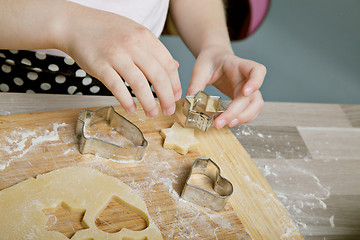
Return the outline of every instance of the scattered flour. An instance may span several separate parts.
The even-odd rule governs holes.
[[[62,154],[66,155],[70,153],[72,150],[73,152],[73,150],[69,148],[70,149],[68,149]]]
[[[259,191],[266,194],[266,199],[262,202],[269,207],[273,207],[275,205],[281,208],[284,205],[271,193],[269,193],[259,185],[251,180],[249,176],[243,176],[245,180],[249,183],[249,185],[253,187],[252,191]],[[279,219],[281,223],[282,231],[284,232],[280,238],[281,239],[290,239],[296,236],[299,236],[296,225],[295,224],[291,219]]]
[[[331,228],[334,228],[335,226],[334,219],[334,215],[332,215],[329,219],[330,224]]]
[[[245,125],[244,126],[243,124],[242,129],[239,129],[242,131],[236,131],[235,134],[238,138],[241,135],[245,136],[249,136],[254,134],[254,133],[249,126]]]
[[[208,229],[209,239],[216,239],[220,229],[233,229],[232,222],[228,219],[228,215],[210,211],[181,199],[179,195],[179,183],[179,174],[182,170],[183,166],[180,162],[176,162],[180,159],[172,159],[173,155],[161,154],[152,152],[144,157],[144,161],[153,163],[147,171],[150,175],[144,175],[143,179],[134,180],[133,176],[129,172],[126,176],[122,175],[122,179],[126,178],[129,180],[125,182],[131,187],[143,198],[147,205],[157,206],[155,212],[152,216],[158,227],[163,230],[164,239],[198,239],[202,238],[200,229]],[[165,200],[173,206],[171,209],[172,214],[169,220],[169,209],[156,199],[155,192],[159,191],[165,192],[169,197]],[[243,239],[240,235],[234,239]],[[228,205],[225,210],[230,210]]]
[[[11,113],[8,111],[4,111],[0,110],[0,116],[10,115]]]
[[[31,130],[24,131],[24,129],[20,127],[12,131],[9,135],[4,137],[4,139],[7,145],[1,147],[9,155],[13,155],[7,160],[0,160],[0,170],[4,170],[14,159],[20,158],[26,154],[30,151],[36,146],[41,144],[45,142],[59,141],[60,140],[58,132],[58,127],[63,127],[69,125],[65,123],[53,123],[52,130],[42,128],[38,128],[34,130],[30,131]]]
[[[305,235],[311,234],[309,227],[306,223],[316,224],[326,224],[326,221],[330,221],[331,228],[336,226],[332,225],[333,221],[333,216],[329,218],[324,218],[325,211],[327,210],[327,206],[325,200],[331,196],[330,187],[325,186],[321,183],[318,177],[308,170],[296,165],[293,161],[289,160],[290,161],[282,161],[281,164],[264,164],[260,169],[269,182],[273,182],[272,186],[275,192],[290,214],[295,222],[299,227],[302,233]],[[300,191],[295,187],[291,187],[296,186],[298,181],[301,181],[303,186],[306,186]],[[314,209],[317,209],[318,214],[314,214]],[[303,162],[308,162],[305,158]],[[309,189],[305,187],[309,185]]]

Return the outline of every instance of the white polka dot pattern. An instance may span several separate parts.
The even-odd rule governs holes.
[[[80,69],[79,69],[75,72],[75,76],[78,77],[85,77],[86,76],[86,72],[84,70]]]
[[[59,75],[55,77],[55,81],[60,84],[64,83],[66,81],[66,77],[62,75]]]
[[[48,83],[42,83],[40,86],[41,89],[45,91],[47,91],[51,89],[51,85]]]
[[[1,68],[3,72],[8,73],[10,73],[12,69],[11,66],[4,64],[3,64]]]
[[[0,85],[0,90],[3,92],[8,92],[9,90],[9,86],[7,84],[3,83],[1,84]]]
[[[59,71],[59,67],[55,64],[50,64],[48,67],[49,70],[55,72],[55,71]]]
[[[31,61],[25,58],[24,57],[21,61],[22,64],[29,66],[31,66]]]
[[[85,86],[86,86],[92,83],[92,79],[90,77],[86,77],[82,80],[82,84]]]
[[[7,59],[5,61],[6,64],[14,66],[15,64],[15,62],[13,60]]]
[[[110,91],[97,79],[89,75],[82,69],[81,69],[71,57],[60,57],[45,53],[41,51],[11,50],[0,50],[0,92],[16,92],[39,93],[71,94],[84,95],[112,95]],[[132,96],[133,93],[129,85],[125,83]]]
[[[15,77],[14,79],[14,83],[19,86],[21,86],[25,83],[24,82],[21,78]]]
[[[27,78],[31,80],[36,80],[38,78],[38,74],[35,72],[30,72],[27,74]]]
[[[46,54],[42,52],[36,52],[35,55],[37,59],[42,60],[46,59]]]
[[[75,62],[72,58],[66,57],[65,56],[64,61],[67,65],[71,65],[75,64]]]
[[[40,72],[42,72],[42,69],[38,68],[32,68],[32,70],[39,73]]]
[[[77,87],[75,86],[71,86],[67,88],[69,89],[67,90],[69,94],[74,94],[74,93],[77,89]]]
[[[90,92],[94,93],[94,94],[100,91],[100,87],[98,86],[93,86],[90,88]]]

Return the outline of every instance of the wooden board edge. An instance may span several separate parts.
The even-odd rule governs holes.
[[[221,175],[231,181],[234,187],[234,191],[229,201],[241,221],[248,232],[252,239],[304,239],[298,228],[285,208],[278,198],[269,184],[255,163],[227,126],[219,130],[212,128],[207,133],[196,129],[195,135],[200,142],[199,150],[203,158],[210,158],[219,165],[221,171]],[[176,115],[179,121],[183,124],[185,117],[182,112],[182,105],[179,101],[177,104]]]

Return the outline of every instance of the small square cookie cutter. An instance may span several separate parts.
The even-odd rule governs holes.
[[[199,158],[194,161],[191,170],[181,194],[181,198],[185,200],[196,204],[214,211],[219,211],[223,210],[229,197],[230,197],[233,192],[233,187],[230,181],[220,175],[220,169],[218,165],[209,158]],[[194,185],[196,178],[192,182],[191,178],[198,174],[200,174],[207,178],[211,181],[212,185],[213,192],[208,191],[201,187],[201,183]]]
[[[83,154],[89,153],[110,159],[123,161],[134,160],[138,161],[142,159],[145,153],[146,148],[149,144],[138,127],[118,113],[115,110],[112,106],[107,106],[94,111],[88,110],[82,110],[79,114],[76,129],[76,135],[80,137],[79,144],[79,151]],[[128,147],[122,146],[112,143],[93,137],[86,137],[85,132],[86,128],[96,123],[104,120],[108,122],[109,126],[111,127],[134,144],[134,146]]]
[[[186,117],[185,126],[194,127],[206,132],[213,124],[215,118],[226,110],[220,103],[221,99],[219,96],[211,96],[200,90],[195,96],[189,96],[185,98],[185,101],[183,111]]]

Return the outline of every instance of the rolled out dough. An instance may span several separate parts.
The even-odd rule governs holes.
[[[160,133],[163,138],[165,139],[163,145],[164,148],[177,150],[176,151],[179,153],[185,155],[190,150],[196,149],[199,143],[194,134],[194,129],[190,128],[184,128],[177,123],[175,122],[171,128],[163,129],[162,129]]]
[[[82,240],[89,239],[98,240],[107,239],[111,240],[126,239],[142,240],[146,239],[151,240],[163,239],[159,230],[155,225],[150,216],[147,210],[144,202],[132,189],[118,179],[104,174],[92,168],[78,167],[70,167],[59,169],[43,175],[28,179],[4,190],[0,191],[0,239],[69,239],[64,235],[57,231],[50,231],[46,230],[46,224],[48,217],[43,213],[44,209],[52,209],[64,203],[75,209],[85,209],[83,221],[89,228],[77,231],[71,238],[73,240],[79,239]],[[140,231],[132,231],[125,228],[116,233],[108,233],[101,230],[96,227],[95,220],[113,198],[120,199],[124,205],[144,218],[148,222],[148,227]]]

